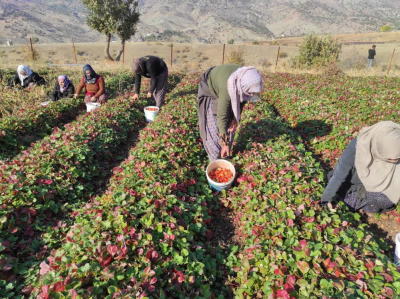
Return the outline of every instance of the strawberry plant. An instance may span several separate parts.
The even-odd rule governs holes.
[[[3,280],[0,284],[0,288],[5,288],[10,297],[17,295],[10,290],[17,289],[23,293],[30,292],[16,284],[24,276],[29,282],[30,272],[29,268],[36,264],[36,260],[46,256],[51,247],[55,246],[61,239],[69,223],[68,215],[90,199],[103,180],[107,178],[110,166],[119,160],[120,145],[126,141],[128,134],[139,129],[145,125],[142,109],[148,104],[146,100],[131,102],[129,92],[115,100],[111,100],[105,105],[93,112],[85,114],[72,123],[65,126],[65,131],[60,131],[56,126],[52,135],[37,143],[15,159],[4,163],[0,166],[2,173],[0,180],[0,201],[2,209],[0,213],[1,224],[0,231],[0,242],[2,246],[0,261],[8,265],[1,270]]]
[[[108,298],[118,297],[159,298],[183,297],[210,298],[213,290],[218,289],[223,299],[223,287],[216,282],[216,276],[222,275],[216,266],[221,255],[207,252],[205,242],[207,238],[207,224],[210,217],[213,196],[207,185],[204,169],[207,158],[198,136],[197,125],[196,94],[182,95],[187,91],[192,92],[198,80],[198,73],[183,80],[162,109],[157,119],[141,132],[138,144],[132,150],[128,159],[114,170],[114,174],[107,192],[74,213],[75,221],[61,247],[53,252],[50,257],[41,264],[40,279],[33,284],[37,287],[33,291],[43,298],[47,296],[96,296]]]
[[[392,261],[392,248],[380,240],[376,239],[365,224],[361,223],[359,214],[350,212],[341,205],[336,213],[320,206],[319,201],[325,185],[323,169],[305,149],[301,139],[296,133],[288,129],[286,124],[275,116],[273,109],[265,101],[245,111],[244,122],[240,129],[252,142],[233,160],[240,174],[237,180],[238,185],[227,192],[224,203],[235,211],[235,225],[239,245],[233,248],[227,263],[231,270],[230,275],[231,286],[237,298],[263,298],[270,296],[277,298],[340,298],[344,295],[348,298],[398,298],[400,291],[398,283],[400,275]],[[259,131],[263,131],[263,137],[259,136]]]

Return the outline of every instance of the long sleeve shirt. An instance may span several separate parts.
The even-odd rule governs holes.
[[[74,86],[71,82],[66,90],[63,92],[60,91],[60,86],[58,82],[56,82],[54,88],[54,89],[51,95],[51,100],[53,101],[57,101],[62,98],[71,98],[74,96],[75,90]]]
[[[358,186],[362,185],[362,183],[358,176],[357,171],[355,167],[356,147],[357,141],[357,137],[350,142],[350,143],[345,150],[339,159],[338,163],[335,167],[333,174],[322,196],[321,202],[324,203],[332,202],[334,198],[338,193],[341,188],[346,184],[344,192],[348,193],[349,190],[353,191],[357,191]]]
[[[44,78],[40,76],[35,72],[31,72],[33,73],[28,77],[23,80],[24,82],[24,86],[22,86],[20,78],[19,77],[17,73],[14,78],[9,80],[8,85],[9,86],[13,86],[20,85],[24,88],[29,87],[27,86],[31,83],[33,83],[38,86],[43,85],[46,83]]]
[[[83,76],[77,88],[76,94],[80,94],[81,91],[84,87],[86,95],[94,96],[96,98],[101,97],[99,96],[105,93],[105,86],[104,79],[100,76],[98,76],[97,82],[94,84],[85,84],[85,79]]]
[[[213,107],[213,111],[217,111],[217,125],[219,130],[219,134],[227,134],[229,123],[233,116],[233,113],[230,95],[229,96],[227,85],[228,80],[232,73],[234,73],[241,66],[233,64],[227,64],[215,67],[210,73],[207,84],[211,92],[218,100],[213,102],[216,107]],[[243,108],[243,105],[240,106]]]
[[[141,81],[141,77],[143,76],[147,78],[151,78],[150,84],[150,88],[149,92],[152,93],[154,92],[156,85],[157,77],[162,73],[168,70],[167,66],[162,59],[155,56],[148,55],[141,58],[141,62],[142,70],[141,74],[135,72],[135,93],[138,94],[140,93]]]
[[[376,54],[376,50],[374,49],[369,49],[368,53],[369,53],[368,59],[374,59],[374,58]]]

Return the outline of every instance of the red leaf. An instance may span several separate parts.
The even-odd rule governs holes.
[[[390,275],[386,273],[382,273],[382,277],[383,275],[384,277],[385,278],[387,282],[393,282],[394,281],[391,275]]]
[[[40,275],[44,275],[51,270],[50,269],[50,268],[48,264],[44,261],[40,264]]]
[[[287,283],[284,285],[284,289],[289,293],[293,292],[295,289],[294,290],[294,285]]]
[[[110,265],[112,261],[112,257],[110,256],[108,256],[104,258],[100,263],[103,268],[105,268],[109,265]]]
[[[211,230],[207,230],[206,233],[207,238],[210,239],[213,237],[213,234]]]
[[[73,289],[71,290],[69,290],[69,294],[71,295],[71,299],[76,299],[78,295],[76,291]]]
[[[53,291],[58,292],[60,292],[65,291],[65,287],[62,281],[59,282],[58,281],[55,285],[54,283]]]
[[[109,245],[107,248],[108,253],[113,256],[115,256],[118,252],[118,247],[115,245]]]
[[[296,277],[293,275],[289,275],[287,278],[287,282],[290,284],[295,285],[296,281]]]
[[[277,293],[277,297],[280,298],[286,299],[290,299],[290,296],[286,290],[278,290]]]
[[[299,243],[300,246],[303,250],[307,245],[307,241],[305,240],[300,240]]]

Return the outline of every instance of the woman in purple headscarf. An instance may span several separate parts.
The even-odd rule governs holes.
[[[203,141],[203,145],[209,156],[210,161],[229,156],[235,132],[238,124],[241,118],[241,112],[246,102],[258,100],[258,96],[263,87],[261,74],[253,67],[243,67],[233,64],[226,64],[208,69],[201,77],[198,92],[198,111],[200,135]]]
[[[54,89],[51,95],[51,101],[57,101],[62,98],[70,98],[74,97],[75,89],[73,84],[66,75],[62,75],[60,76],[59,76],[56,83],[55,84]]]

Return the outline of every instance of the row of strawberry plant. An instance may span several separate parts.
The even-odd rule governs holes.
[[[60,248],[52,252],[51,256],[41,263],[40,278],[36,283],[35,293],[41,298],[54,297],[94,297],[111,298],[124,297],[147,298],[211,298],[213,288],[219,297],[224,299],[223,286],[215,281],[221,274],[217,264],[222,262],[222,255],[217,252],[212,254],[207,252],[204,243],[209,235],[207,228],[210,218],[213,196],[206,183],[203,170],[207,159],[198,136],[197,123],[196,97],[198,74],[192,74],[180,84],[155,122],[142,131],[139,142],[125,162],[115,169],[108,192],[103,196],[95,199],[85,207],[74,212],[75,224],[68,232],[65,240]]]
[[[366,224],[361,222],[359,214],[350,212],[340,204],[338,212],[322,208],[318,202],[325,186],[323,170],[310,153],[306,151],[300,137],[289,130],[284,121],[274,116],[273,109],[265,102],[245,111],[244,121],[239,134],[249,141],[247,148],[233,160],[239,170],[238,185],[230,190],[222,201],[235,211],[235,223],[237,239],[240,245],[234,247],[226,265],[231,269],[230,276],[231,285],[237,298],[265,298],[269,296],[280,298],[382,298],[398,298],[400,294],[400,275],[392,261],[392,251],[387,244],[373,236]]]
[[[98,187],[96,181],[107,177],[109,165],[114,162],[120,150],[120,145],[125,142],[130,131],[139,128],[143,122],[142,112],[127,100],[122,98],[110,102],[102,108],[83,116],[74,125],[66,125],[66,129],[63,133],[56,127],[52,134],[26,151],[16,159],[0,166],[2,172],[0,176],[0,201],[1,205],[0,218],[1,225],[0,236],[1,247],[0,267],[4,281],[9,281],[5,288],[13,288],[19,275],[26,275],[33,260],[43,254],[57,242],[51,238],[56,234],[61,234],[67,224],[61,220],[73,210],[91,197]],[[11,298],[14,294],[10,292]]]
[[[268,100],[275,106],[282,117],[302,135],[308,145],[320,156],[333,166],[342,152],[350,141],[362,127],[384,120],[400,121],[400,106],[398,86],[400,82],[398,78],[356,77],[325,76],[278,74],[268,74],[265,79],[268,80],[269,88]]]
[[[40,107],[26,111],[22,111],[12,116],[1,119],[0,126],[0,159],[4,160],[15,155],[20,151],[26,149],[34,140],[52,132],[53,128],[57,126],[59,127],[73,119],[79,114],[79,110],[83,109],[83,104],[81,99],[64,99],[59,101],[56,105],[50,105],[46,107]]]
[[[62,128],[63,124],[67,123],[74,119],[79,113],[83,113],[85,108],[82,99],[62,99],[56,103],[52,103],[46,107],[34,106],[24,109],[12,116],[2,118],[0,124],[0,159],[4,159],[13,157],[20,151],[25,149],[35,140],[51,133],[54,126]],[[110,95],[114,95],[123,90],[132,86],[133,82],[132,75],[128,74],[122,74],[107,79],[107,88]]]
[[[120,145],[126,141],[128,134],[132,131],[136,131],[144,125],[143,109],[148,101],[130,102],[131,93],[126,93],[116,100],[112,100],[103,107],[89,114],[82,116],[75,122],[66,126],[65,133],[55,128],[53,134],[29,149],[17,159],[2,166],[4,176],[0,178],[0,197],[3,208],[1,218],[2,227],[0,233],[0,241],[2,245],[1,268],[4,279],[1,286],[7,289],[20,289],[21,285],[15,285],[15,278],[22,284],[20,275],[29,279],[33,270],[26,270],[36,264],[37,259],[43,258],[60,240],[69,222],[67,216],[72,211],[83,205],[97,189],[102,180],[107,178],[110,166],[120,159]],[[179,76],[173,74],[170,87],[179,82]],[[12,298],[16,294],[8,291]],[[11,254],[18,249],[18,255]],[[29,288],[24,290],[29,293]]]

